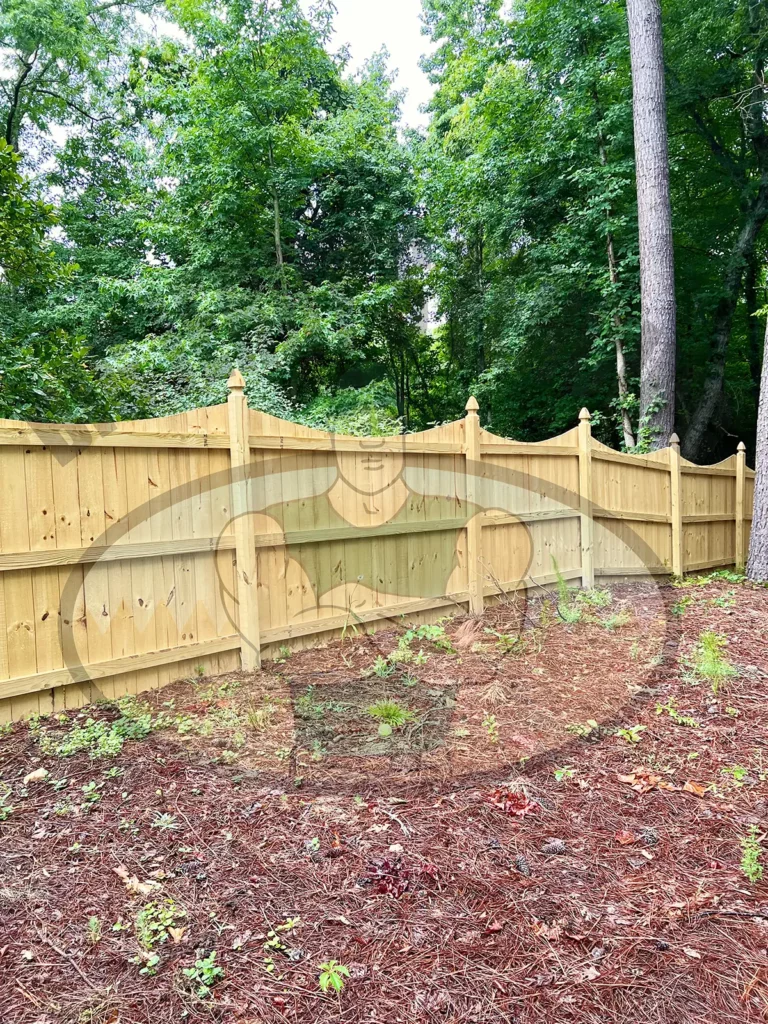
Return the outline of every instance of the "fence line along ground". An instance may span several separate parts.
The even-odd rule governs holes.
[[[674,573],[745,563],[755,481],[743,449],[717,466],[699,467],[682,459],[676,436],[667,449],[645,455],[619,454],[592,438],[589,414],[583,409],[578,426],[557,438],[520,444],[481,429],[477,403],[470,398],[465,419],[416,434],[390,438],[344,438],[249,410],[242,377],[234,371],[227,404],[155,420],[91,426],[0,422],[0,721],[80,706],[94,699],[134,693],[190,675],[256,668],[275,645],[301,646],[401,615],[429,620],[452,610],[477,612],[502,592],[556,582],[557,574],[590,587],[599,578]]]

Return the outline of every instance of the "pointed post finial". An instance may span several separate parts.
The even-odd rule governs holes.
[[[479,410],[479,405],[475,397],[473,396],[469,398],[465,408],[468,413],[477,413]]]
[[[737,447],[737,451],[740,453],[746,453],[746,446],[744,442],[740,440]]]
[[[579,419],[581,421],[591,421],[591,415],[588,409],[585,407],[580,410]]]
[[[235,391],[245,391],[245,381],[241,373],[238,368],[234,368],[231,373],[227,383],[227,386],[230,392]]]
[[[673,433],[669,439],[669,443],[671,447],[680,447],[680,439],[677,433]]]

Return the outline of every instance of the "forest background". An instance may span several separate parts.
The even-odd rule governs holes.
[[[296,0],[1,0],[0,16],[0,417],[46,421],[97,421],[160,416],[225,400],[228,371],[241,367],[252,407],[311,425],[353,433],[391,433],[459,418],[470,392],[480,401],[484,426],[520,440],[540,440],[572,427],[582,406],[590,407],[595,435],[615,448],[624,445],[623,413],[637,425],[640,324],[639,258],[629,45],[625,3],[610,0],[423,0],[426,70],[435,87],[425,130],[403,129],[386,53],[373,54],[361,73],[349,72],[349,54],[332,46],[333,4],[322,0],[309,11]],[[768,201],[768,4],[757,0],[664,0],[663,17],[677,302],[676,424],[686,457],[708,463],[733,453],[740,438],[754,451],[765,320]],[[714,387],[717,399],[702,435],[686,447],[686,429]],[[617,377],[617,352],[626,360],[625,388]],[[158,35],[147,30],[148,15],[168,29]]]

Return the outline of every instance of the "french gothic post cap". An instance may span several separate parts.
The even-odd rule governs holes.
[[[744,442],[740,441],[737,447],[737,451],[740,452],[746,452],[746,446]]]
[[[673,433],[669,438],[669,442],[671,446],[680,445],[680,439],[677,433]]]
[[[227,383],[227,386],[230,391],[241,390],[245,390],[245,381],[241,373],[238,368],[234,368],[232,371]]]
[[[475,397],[471,396],[468,401],[465,408],[467,412],[478,412],[479,408],[479,405]]]
[[[591,415],[588,409],[585,407],[580,410],[579,419],[581,421],[585,421],[583,420],[590,421],[591,419]]]

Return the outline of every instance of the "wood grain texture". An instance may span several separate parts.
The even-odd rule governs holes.
[[[189,675],[191,662],[212,674],[240,667],[242,616],[258,625],[258,653],[283,644],[296,648],[404,616],[428,622],[451,610],[460,614],[517,589],[553,585],[559,572],[565,580],[671,573],[674,564],[672,449],[636,456],[614,452],[590,436],[588,421],[549,441],[521,444],[482,430],[475,415],[403,438],[341,438],[249,410],[242,394],[234,402],[161,419],[95,426],[0,423],[0,721],[79,707],[98,696],[110,698],[164,685]],[[732,564],[748,544],[755,478],[740,454],[709,468],[679,460],[680,559],[686,571]],[[371,461],[391,470],[391,485],[378,490],[371,483]],[[243,566],[256,584],[241,592]],[[231,466],[239,461],[242,487],[235,487]]]

